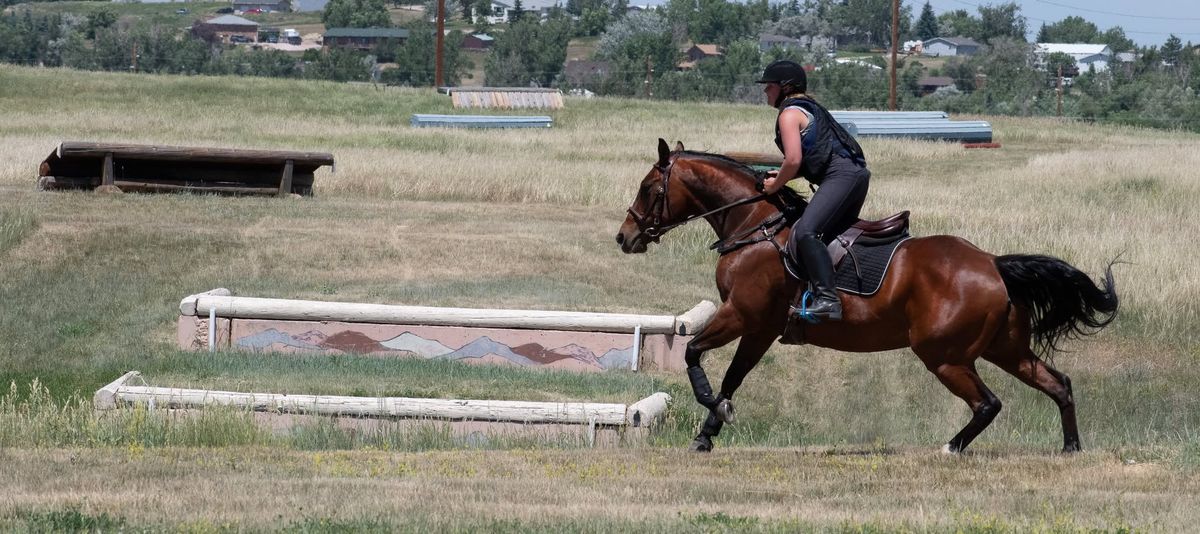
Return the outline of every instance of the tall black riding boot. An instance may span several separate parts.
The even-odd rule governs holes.
[[[824,320],[838,321],[842,319],[842,305],[834,283],[834,272],[831,258],[825,245],[813,236],[804,235],[797,238],[794,248],[799,261],[803,263],[813,288],[813,298],[810,305],[806,300],[800,309],[793,308],[792,313],[810,322],[818,322]]]

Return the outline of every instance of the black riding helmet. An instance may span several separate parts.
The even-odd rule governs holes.
[[[776,83],[795,92],[806,92],[807,88],[807,79],[805,70],[801,65],[793,61],[787,60],[780,60],[772,63],[766,67],[761,78],[755,83]]]

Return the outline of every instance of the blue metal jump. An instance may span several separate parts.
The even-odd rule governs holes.
[[[548,116],[499,116],[414,114],[411,119],[411,127],[447,127],[470,128],[550,128],[553,122],[552,118]]]

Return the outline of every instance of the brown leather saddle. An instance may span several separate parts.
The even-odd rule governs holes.
[[[910,211],[906,210],[879,220],[865,220],[861,219],[831,241],[827,247],[835,270],[838,268],[854,243],[867,240],[878,243],[884,243],[899,239],[908,234]]]

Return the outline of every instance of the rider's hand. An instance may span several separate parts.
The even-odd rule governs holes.
[[[766,177],[763,182],[763,192],[768,195],[776,193],[783,188],[786,183],[778,178],[778,170],[767,171]]]

